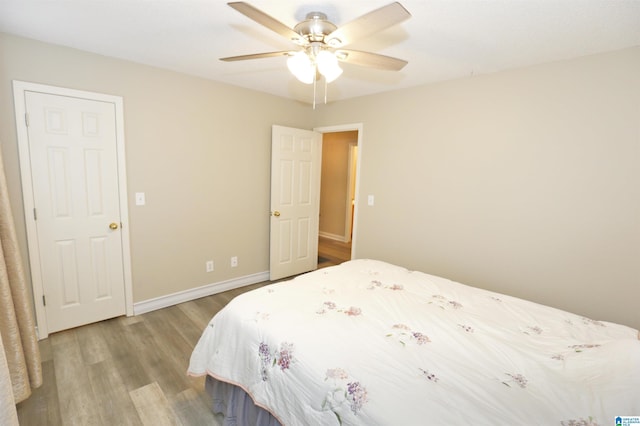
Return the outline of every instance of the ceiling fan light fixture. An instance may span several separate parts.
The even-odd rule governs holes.
[[[303,51],[298,51],[289,57],[287,61],[287,65],[291,73],[300,81],[306,84],[312,84],[315,78],[315,67],[307,54]]]
[[[321,50],[316,56],[316,63],[319,71],[325,78],[328,83],[330,83],[337,79],[342,73],[343,71],[338,64],[338,60],[334,54],[326,50]]]

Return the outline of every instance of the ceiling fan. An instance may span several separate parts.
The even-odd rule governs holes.
[[[374,10],[339,27],[328,20],[326,14],[319,12],[311,12],[306,15],[306,19],[291,28],[246,2],[230,2],[228,5],[258,23],[288,39],[300,48],[295,50],[259,53],[221,58],[222,61],[238,61],[283,56],[288,57],[287,64],[289,69],[296,78],[306,84],[313,83],[323,75],[325,82],[331,82],[341,75],[342,69],[338,66],[338,61],[356,65],[391,71],[399,71],[406,65],[407,61],[374,53],[342,48],[357,40],[388,28],[408,19],[411,15],[400,3],[395,2]]]

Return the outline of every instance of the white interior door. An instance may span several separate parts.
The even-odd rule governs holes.
[[[45,334],[125,314],[127,310],[126,302],[124,249],[128,242],[123,240],[117,140],[118,134],[115,105],[110,102],[32,91],[24,91],[30,176],[25,179],[23,170],[23,184],[31,182],[31,191],[33,207],[32,229],[37,236],[29,235],[29,246],[34,289],[38,280],[42,290],[42,301],[46,318],[38,318],[39,329],[46,320]],[[33,290],[38,307],[37,291]]]
[[[320,187],[322,141],[321,134],[317,132],[273,125],[272,130],[271,204],[270,247],[270,279],[275,280],[316,269],[317,265]]]

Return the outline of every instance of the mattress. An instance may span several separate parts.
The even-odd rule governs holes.
[[[611,425],[616,416],[640,415],[640,343],[637,330],[618,324],[595,320],[513,297],[491,292],[376,260],[353,260],[337,266],[318,270],[288,281],[272,284],[236,297],[210,321],[193,351],[187,373],[194,376],[206,375],[241,388],[255,403],[285,425],[415,425],[434,424]]]

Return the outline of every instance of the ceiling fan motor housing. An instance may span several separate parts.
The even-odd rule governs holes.
[[[295,26],[294,31],[302,36],[304,44],[316,42],[325,43],[325,37],[333,32],[337,29],[337,26],[327,20],[326,14],[319,12],[311,12],[306,15],[306,19]]]

